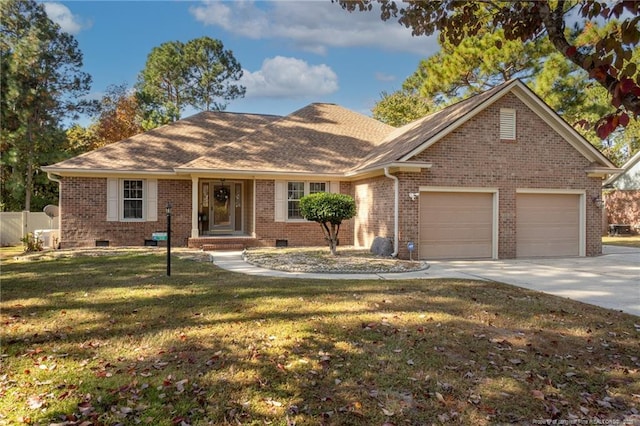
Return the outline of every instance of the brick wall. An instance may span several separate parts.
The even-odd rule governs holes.
[[[515,95],[508,94],[456,130],[418,155],[412,160],[433,162],[433,167],[420,173],[400,173],[401,182],[400,193],[401,210],[399,256],[407,258],[408,254],[406,246],[407,241],[419,241],[418,228],[419,202],[409,200],[408,192],[417,192],[420,186],[485,187],[499,188],[499,238],[498,257],[503,258],[513,258],[516,254],[516,220],[515,213],[516,189],[527,188],[578,189],[586,190],[586,256],[593,256],[601,253],[601,210],[589,200],[600,195],[602,179],[588,178],[585,169],[591,164],[536,114],[528,109]],[[499,108],[515,108],[517,112],[517,141],[500,141],[499,136]]]
[[[267,241],[267,245],[274,245],[277,239],[287,240],[288,246],[322,246],[326,245],[321,227],[318,223],[305,221],[295,222],[275,222],[275,180],[256,180],[256,237]],[[339,233],[340,245],[353,245],[353,219],[342,223]],[[341,193],[351,194],[351,185],[347,182],[343,182],[340,189]]]
[[[106,221],[107,203],[106,187],[107,178],[94,178],[64,177],[61,182],[60,197],[61,219],[61,247],[66,248],[95,246],[97,240],[109,241],[110,246],[143,246],[145,239],[151,239],[151,233],[158,231],[166,231],[166,203],[172,202],[172,246],[186,246],[187,240],[191,233],[191,180],[158,180],[158,222],[116,222]]]
[[[607,224],[623,224],[630,225],[634,232],[640,231],[640,190],[613,190],[608,192],[604,198],[606,205],[606,212]]]
[[[354,193],[354,197],[357,207],[357,213],[354,223],[354,245],[369,248],[374,238],[378,236],[390,238],[394,238],[394,181],[386,176],[382,176],[358,181],[353,183]]]

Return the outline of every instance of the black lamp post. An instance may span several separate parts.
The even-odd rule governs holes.
[[[170,259],[171,253],[171,211],[172,207],[171,203],[167,203],[166,207],[167,225],[167,276],[171,276],[171,257]]]

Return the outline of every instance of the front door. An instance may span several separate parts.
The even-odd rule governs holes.
[[[238,233],[242,231],[242,182],[229,182],[225,180],[217,180],[215,181],[201,181],[200,188],[200,229],[203,234],[210,234],[220,235]]]

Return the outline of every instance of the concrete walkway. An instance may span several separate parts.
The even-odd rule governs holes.
[[[275,277],[316,279],[356,279],[379,280],[451,278],[490,280],[514,285],[580,301],[640,316],[640,249],[616,246],[603,246],[603,256],[584,258],[547,258],[474,261],[431,261],[428,269],[416,272],[367,274],[313,273],[275,271],[258,267],[245,263],[240,252],[211,252],[212,260],[217,266],[230,271],[251,275]]]

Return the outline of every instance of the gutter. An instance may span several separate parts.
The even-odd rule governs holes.
[[[399,229],[399,179],[389,173],[389,168],[385,166],[384,171],[385,176],[394,180],[394,251],[391,255],[393,258],[397,257],[399,249],[399,235],[398,237]]]

